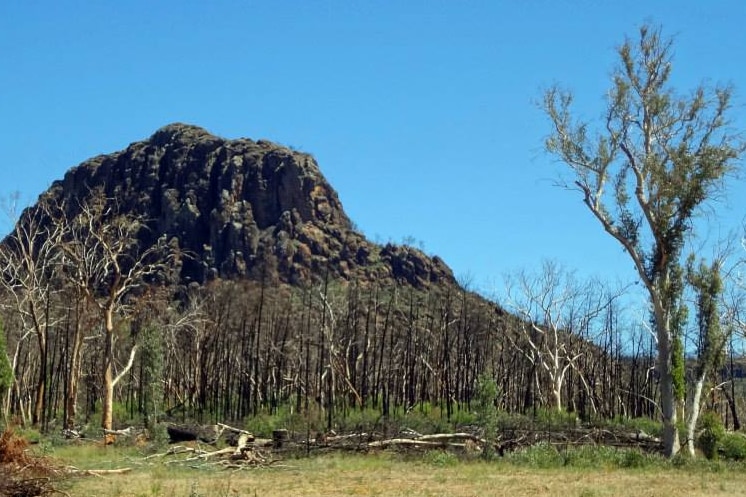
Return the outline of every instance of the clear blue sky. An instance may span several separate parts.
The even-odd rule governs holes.
[[[0,3],[0,195],[18,191],[27,204],[71,167],[96,154],[113,152],[151,135],[157,128],[174,121],[196,124],[227,138],[266,138],[314,154],[354,222],[372,240],[399,242],[410,237],[422,243],[427,253],[440,255],[460,277],[470,276],[474,286],[488,292],[507,270],[537,269],[546,257],[582,272],[627,280],[635,277],[631,263],[584,209],[578,196],[551,185],[561,167],[541,150],[549,126],[536,105],[544,88],[557,81],[576,91],[584,117],[599,117],[615,58],[614,48],[646,21],[662,25],[666,34],[675,36],[674,80],[683,92],[702,81],[734,83],[741,116],[746,94],[746,1],[593,1],[589,0],[467,1],[95,1],[7,1]],[[737,227],[746,210],[742,185],[717,209],[724,214],[722,225],[711,219],[712,233]]]

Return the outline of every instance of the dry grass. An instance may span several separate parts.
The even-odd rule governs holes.
[[[637,497],[678,495],[697,496],[728,496],[740,494],[746,486],[746,474],[740,471],[711,472],[653,468],[638,470],[606,469],[531,469],[503,463],[465,462],[442,466],[418,462],[404,461],[385,456],[361,456],[349,455],[288,461],[281,467],[237,471],[211,470],[165,466],[160,463],[141,467],[133,473],[75,480],[66,491],[72,496],[171,496],[175,497],[244,496],[270,497],[279,496],[554,496],[562,497],[623,496]]]

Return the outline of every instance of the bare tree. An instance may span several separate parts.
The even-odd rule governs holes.
[[[592,281],[584,284],[576,280],[573,274],[559,267],[556,263],[544,261],[540,275],[532,275],[522,271],[515,277],[507,277],[507,308],[513,311],[520,319],[518,324],[519,336],[512,339],[514,347],[532,363],[543,369],[549,378],[554,409],[563,410],[562,393],[568,371],[576,367],[576,362],[586,349],[587,342],[592,338],[588,332],[596,318],[602,316],[612,299],[606,297],[601,285]],[[577,370],[584,382],[583,371]]]
[[[42,197],[34,208],[25,209],[19,217],[13,198],[5,206],[5,215],[15,224],[13,229],[0,246],[0,267],[3,272],[0,283],[10,297],[9,305],[18,316],[23,329],[21,333],[24,337],[27,331],[31,331],[36,338],[39,356],[39,368],[34,398],[34,407],[32,413],[32,423],[37,427],[41,422],[45,408],[48,370],[48,330],[54,324],[53,303],[53,295],[55,291],[56,266],[60,257],[59,247],[61,232],[61,227],[47,222],[49,210],[49,199]]]

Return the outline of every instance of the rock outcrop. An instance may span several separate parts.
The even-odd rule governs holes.
[[[430,258],[413,247],[373,244],[355,229],[343,209],[337,194],[321,173],[314,157],[267,141],[246,139],[226,140],[193,125],[171,124],[160,129],[147,140],[134,143],[122,151],[93,158],[72,169],[45,193],[71,207],[70,216],[75,216],[75,206],[86,204],[94,194],[102,196],[112,205],[111,211],[132,213],[145,218],[153,234],[166,237],[191,256],[182,263],[181,281],[203,283],[215,278],[253,278],[268,277],[294,284],[330,277],[361,281],[394,280],[420,288],[435,284],[452,284],[454,280],[451,270],[437,257]]]

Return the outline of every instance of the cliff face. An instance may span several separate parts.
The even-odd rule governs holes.
[[[246,139],[228,140],[217,137],[198,127],[184,124],[171,124],[160,129],[147,140],[134,143],[122,151],[93,158],[68,171],[63,180],[55,182],[46,194],[71,207],[67,215],[75,216],[75,206],[87,203],[93,195],[103,195],[113,211],[137,214],[146,219],[153,234],[166,237],[190,255],[181,268],[181,281],[202,283],[215,278],[251,278],[268,277],[294,284],[330,277],[361,281],[394,280],[421,288],[434,284],[454,284],[453,272],[437,257],[430,258],[415,248],[390,245],[381,247],[368,241],[352,227],[335,191],[324,178],[312,156],[268,142]]]

